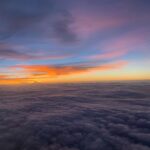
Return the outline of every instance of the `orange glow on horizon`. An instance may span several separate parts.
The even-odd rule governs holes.
[[[105,71],[118,69],[123,67],[128,64],[127,63],[126,61],[118,61],[118,62],[106,64],[98,66],[92,67],[74,66],[66,66],[60,67],[41,65],[24,65],[14,66],[10,68],[14,70],[21,69],[18,71],[18,75],[20,73],[26,75],[26,77],[22,77],[21,75],[17,77],[15,77],[8,75],[0,75],[0,83],[3,84],[21,84],[39,82],[37,83],[42,83],[66,82],[76,82],[89,81],[89,77],[91,81],[92,80],[95,78],[92,72]],[[87,77],[88,74],[88,79]]]
[[[95,81],[96,82],[100,81],[127,80],[144,80],[149,79],[149,75],[143,75],[137,76],[137,75],[133,73],[129,75],[125,74],[118,73],[118,71],[123,71],[120,69],[122,69],[129,63],[125,61],[120,61],[118,62],[106,64],[100,66],[92,67],[70,66],[56,67],[52,66],[36,65],[26,65],[14,66],[10,68],[13,69],[19,68],[23,71],[21,72],[27,75],[26,77],[13,77],[6,75],[0,75],[0,84],[22,84],[41,83],[66,83],[71,82],[69,83],[87,82],[91,82]]]

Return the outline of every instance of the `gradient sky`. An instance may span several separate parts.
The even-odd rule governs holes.
[[[150,0],[0,0],[0,84],[6,84],[44,82],[70,82],[93,81],[118,80],[143,80],[150,79],[150,26]]]

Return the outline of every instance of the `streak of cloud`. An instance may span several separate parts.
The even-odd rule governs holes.
[[[0,47],[0,58],[3,59],[7,59],[11,60],[9,59],[18,60],[41,60],[56,59],[63,59],[71,57],[72,56],[68,54],[64,55],[58,55],[42,54],[31,54],[28,52],[29,53],[25,52],[24,48],[22,51],[21,48],[19,46],[15,45],[7,45],[3,43],[3,45],[1,42]]]
[[[123,50],[125,51],[121,50],[123,51],[119,50],[115,50],[117,51],[112,51],[100,54],[89,56],[86,58],[93,60],[106,60],[109,59],[107,60],[114,58],[118,58],[127,54],[127,51]]]
[[[9,67],[9,68],[11,71],[12,72],[18,72],[17,77],[15,76],[17,75],[11,76],[12,75],[7,75],[7,78],[1,76],[0,80],[3,84],[6,80],[7,81],[6,83],[8,84],[14,81],[14,82],[19,83],[19,82],[17,81],[21,81],[20,83],[29,83],[34,81],[41,82],[41,80],[47,81],[48,82],[52,79],[56,79],[56,81],[58,77],[60,77],[72,75],[76,76],[74,75],[84,74],[89,72],[104,71],[119,69],[124,67],[129,63],[125,61],[117,61],[119,62],[115,62],[101,65],[97,66],[84,66],[80,65],[76,66],[75,65],[71,66],[59,66],[41,65],[18,65]],[[63,81],[63,78],[62,79]]]

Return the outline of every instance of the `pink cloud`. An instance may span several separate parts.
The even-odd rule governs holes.
[[[149,36],[146,31],[142,30],[140,31],[135,31],[128,33],[116,38],[114,38],[110,41],[106,41],[105,45],[104,45],[103,49],[107,51],[114,50],[118,50],[118,51],[120,50],[129,51],[140,47],[146,43],[147,43],[148,36]]]
[[[96,13],[94,14],[90,12],[90,13],[84,10],[76,10],[72,12],[75,21],[74,22],[73,27],[76,33],[82,37],[87,37],[98,31],[102,31],[112,29],[118,27],[124,23],[124,20],[119,18],[112,18],[111,16],[107,16],[107,17],[103,15],[97,14]]]
[[[123,56],[128,52],[125,50],[114,50],[116,51],[111,51],[101,54],[89,56],[87,57],[88,59],[97,60],[109,59],[116,58]]]
[[[104,46],[103,46],[98,49],[103,49],[103,53],[90,56],[86,57],[89,59],[95,60],[100,59],[98,60],[105,59],[117,58],[125,55],[128,54],[128,53],[136,50],[137,51],[139,50],[148,54],[148,52],[144,50],[145,49],[141,47],[144,47],[145,43],[147,43],[148,35],[147,33],[143,31],[139,32],[133,31],[135,32],[132,32],[128,33],[116,38],[114,38],[105,42]]]

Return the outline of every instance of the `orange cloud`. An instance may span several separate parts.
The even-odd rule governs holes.
[[[28,79],[26,78],[14,78],[8,75],[0,75],[0,84],[14,84],[23,83],[27,83]]]
[[[6,75],[0,75],[0,79],[3,79],[7,77]]]
[[[12,71],[14,69],[15,71],[18,70],[18,75],[21,71],[21,75],[23,72],[25,76],[26,74],[26,77],[18,77],[1,75],[0,77],[0,81],[2,84],[6,84],[8,83],[12,84],[19,83],[24,83],[43,82],[51,82],[51,80],[57,80],[58,76],[61,80],[62,77],[62,83],[63,81],[63,77],[67,77],[67,75],[69,79],[69,75],[75,75],[83,74],[94,71],[105,71],[107,70],[118,69],[123,67],[128,64],[127,63],[126,61],[118,61],[118,62],[106,64],[101,65],[97,66],[59,66],[38,65],[19,65],[11,67]]]
[[[125,61],[120,61],[113,63],[105,64],[98,66],[91,66],[93,67],[89,66],[56,66],[40,65],[21,65],[15,66],[15,68],[19,68],[23,70],[25,72],[33,75],[34,76],[48,75],[52,77],[63,75],[73,74],[78,73],[82,73],[87,71],[98,70],[105,70],[110,69],[119,68],[127,64],[127,62]]]
[[[86,69],[78,66],[57,66],[59,67],[55,66],[39,65],[21,65],[19,66],[15,66],[18,68],[22,69],[26,72],[30,74],[31,72],[32,76],[33,76],[50,75],[48,76],[54,77],[56,76],[69,74],[72,73],[70,74],[75,73],[77,73]]]

